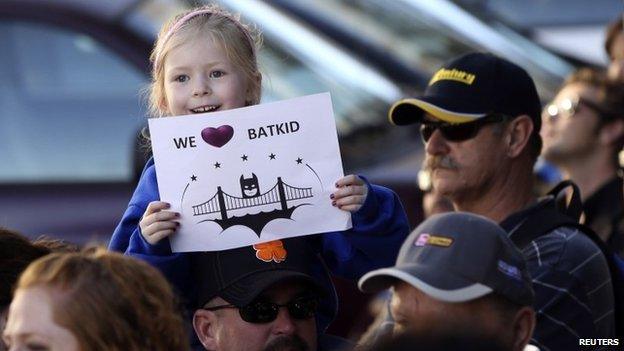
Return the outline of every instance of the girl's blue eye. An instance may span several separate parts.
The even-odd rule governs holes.
[[[180,75],[178,76],[174,79],[176,82],[183,83],[187,81],[188,81],[189,77],[186,75]]]
[[[210,77],[213,78],[219,78],[225,75],[226,74],[222,71],[216,70],[218,71],[214,71],[210,72]]]

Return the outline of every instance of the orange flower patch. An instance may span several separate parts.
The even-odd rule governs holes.
[[[283,262],[287,256],[287,252],[283,245],[283,242],[280,240],[272,241],[253,245],[253,247],[256,251],[256,257],[261,260],[265,262],[269,262],[273,261],[277,263]]]

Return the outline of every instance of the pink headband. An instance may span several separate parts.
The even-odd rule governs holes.
[[[252,38],[246,29],[235,19],[231,17],[225,13],[220,13],[215,11],[215,9],[198,9],[198,10],[191,12],[184,16],[173,25],[162,39],[162,48],[165,44],[175,32],[176,32],[187,22],[191,19],[197,16],[207,14],[218,14],[228,19],[238,27],[240,31],[244,34],[249,43],[250,47],[252,51],[252,54],[255,58],[255,49],[254,42]],[[154,61],[154,68],[158,67],[160,59],[160,51],[156,53]]]

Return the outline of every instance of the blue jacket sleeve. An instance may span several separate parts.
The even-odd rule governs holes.
[[[184,300],[190,300],[192,293],[190,282],[190,262],[189,255],[171,252],[168,238],[153,246],[146,242],[140,232],[139,222],[150,202],[160,200],[153,159],[149,159],[144,169],[136,189],[124,214],[113,234],[109,244],[109,250],[119,251],[147,262],[161,271],[180,294]]]
[[[371,184],[362,176],[369,190],[365,204],[352,216],[353,227],[347,231],[326,233],[321,235],[321,252],[329,268],[333,273],[348,279],[357,279],[367,272],[374,269],[393,265],[401,245],[409,233],[409,223],[402,205],[398,197],[392,190],[379,186]]]
[[[132,236],[141,235],[138,231],[139,227],[139,222],[150,202],[159,200],[159,194],[154,163],[152,158],[146,164],[136,188],[129,203],[128,207],[123,215],[121,220],[113,232],[109,245],[110,250],[121,252],[125,252],[127,249]]]

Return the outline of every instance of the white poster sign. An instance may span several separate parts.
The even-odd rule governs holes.
[[[149,119],[149,126],[161,200],[171,204],[171,210],[181,214],[179,231],[171,237],[172,252],[224,250],[284,238],[351,229],[351,213],[332,207],[330,196],[336,189],[335,182],[343,176],[343,172],[334,117],[329,92],[287,100],[225,111],[194,115]]]

